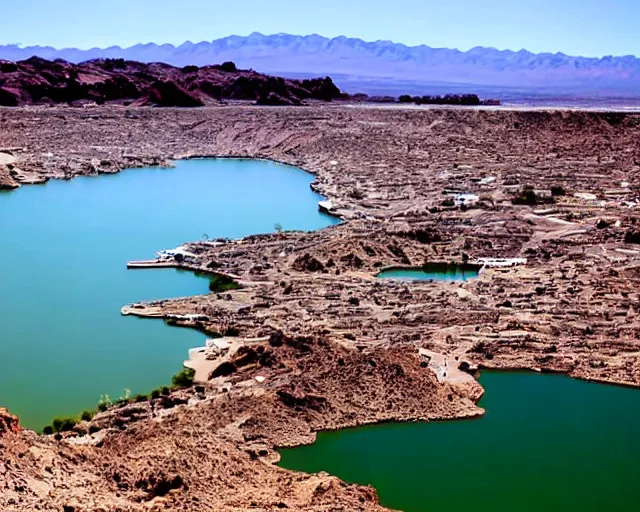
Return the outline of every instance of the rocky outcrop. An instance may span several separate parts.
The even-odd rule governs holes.
[[[91,102],[101,103],[112,102],[169,107],[195,107],[226,100],[250,100],[266,105],[298,105],[307,100],[330,101],[347,97],[335,86],[330,78],[296,80],[264,75],[250,70],[238,70],[233,62],[227,62],[219,66],[188,66],[181,68],[159,63],[146,64],[120,59],[101,59],[75,64],[60,60],[52,61],[34,57],[27,60],[16,62],[0,61],[0,106],[14,107],[25,104]]]
[[[11,433],[18,433],[21,429],[18,417],[11,414],[4,408],[0,407],[0,437],[6,434]]]
[[[20,187],[17,181],[11,176],[10,171],[8,167],[0,164],[0,190],[9,190],[14,189]]]
[[[156,81],[149,89],[147,93],[147,101],[158,106],[171,107],[196,107],[204,105],[203,101],[188,92],[174,82],[170,81]]]

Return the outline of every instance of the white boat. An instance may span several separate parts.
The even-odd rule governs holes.
[[[515,266],[524,265],[528,262],[526,258],[478,258],[474,261],[478,264],[484,267],[511,267]]]
[[[188,251],[182,246],[174,249],[163,250],[157,253],[156,254],[158,259],[176,259],[176,256],[181,257],[184,259],[197,259],[197,255]]]

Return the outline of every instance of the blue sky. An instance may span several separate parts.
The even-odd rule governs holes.
[[[47,45],[59,47],[74,46],[82,48],[114,45],[127,46],[140,42],[148,42],[180,44],[186,40],[195,42],[214,39],[232,34],[245,35],[257,31],[267,34],[283,32],[305,35],[315,33],[330,37],[343,35],[370,40],[387,39],[411,45],[424,44],[437,47],[453,47],[465,50],[475,46],[490,46],[502,49],[561,52],[589,56],[640,54],[640,0],[387,0],[235,0],[111,0],[107,2],[89,2],[85,0],[0,0],[0,44]]]

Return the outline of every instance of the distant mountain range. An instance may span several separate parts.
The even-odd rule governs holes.
[[[640,59],[633,56],[589,58],[547,53],[534,54],[525,50],[514,51],[477,47],[465,52],[459,50],[421,46],[412,47],[387,41],[368,42],[343,36],[330,39],[318,35],[298,36],[285,34],[269,35],[254,33],[246,37],[231,36],[209,42],[185,43],[176,47],[169,44],[140,44],[127,48],[114,47],[83,50],[71,48],[0,46],[0,59],[15,61],[37,56],[48,59],[60,58],[76,63],[98,58],[122,58],[144,62],[163,62],[177,66],[195,65],[200,66],[232,61],[241,68],[292,77],[331,75],[341,87],[349,92],[385,93],[454,92],[473,90],[497,91],[503,88],[564,93],[614,95],[640,93]]]

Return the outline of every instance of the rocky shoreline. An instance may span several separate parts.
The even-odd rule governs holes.
[[[640,387],[640,324],[638,320],[640,156],[636,143],[640,130],[640,114],[452,109],[406,110],[322,106],[274,109],[234,106],[189,110],[112,107],[0,109],[0,165],[0,179],[5,186],[113,172],[132,167],[169,164],[175,159],[204,155],[269,159],[297,166],[315,174],[314,188],[328,198],[345,223],[311,233],[285,232],[220,243],[192,242],[188,249],[197,256],[196,268],[239,276],[242,290],[138,305],[138,313],[153,307],[154,315],[216,335],[233,332],[233,349],[206,353],[212,369],[206,382],[166,397],[112,409],[79,426],[60,440],[4,428],[0,473],[6,477],[0,503],[5,509],[86,510],[269,510],[282,505],[295,510],[380,510],[374,490],[345,484],[327,475],[302,475],[276,468],[277,447],[312,442],[316,431],[382,421],[459,418],[483,413],[475,404],[483,389],[472,379],[439,379],[430,364],[441,359],[458,364],[465,375],[477,368],[520,369],[565,373],[580,378]],[[474,259],[526,257],[525,266],[485,269],[478,278],[460,283],[405,283],[375,279],[380,268]],[[478,198],[467,204],[456,204],[460,196]]]

